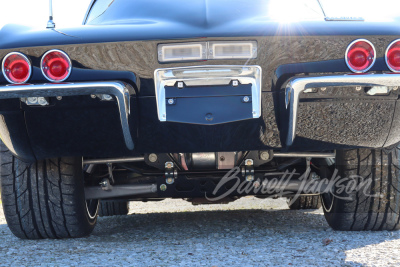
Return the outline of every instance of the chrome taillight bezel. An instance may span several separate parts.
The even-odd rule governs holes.
[[[4,77],[9,83],[14,84],[24,84],[31,78],[32,72],[32,65],[31,61],[27,56],[20,52],[12,52],[10,53],[9,53],[3,58],[2,63],[2,72]],[[6,74],[5,65],[7,59],[13,55],[17,55],[22,57],[28,64],[29,68],[29,72],[27,77],[24,81],[20,82],[17,82],[10,80]]]
[[[345,61],[347,66],[352,72],[357,73],[364,73],[370,70],[374,65],[376,61],[376,50],[374,45],[373,44],[373,43],[366,39],[357,39],[353,41],[347,46],[347,48],[345,54]],[[360,71],[361,70],[358,70],[354,69],[348,61],[348,54],[350,50],[351,47],[358,42],[365,42],[369,44],[372,48],[374,53],[374,57],[372,62],[370,66],[367,68]]]
[[[392,41],[388,46],[385,52],[385,61],[387,66],[391,71],[396,73],[400,73],[400,69],[398,70],[393,69],[389,63],[388,60],[388,53],[391,47],[395,44],[399,42],[400,44],[400,39],[395,39],[397,40]]]
[[[71,74],[72,66],[72,62],[68,54],[61,50],[57,49],[53,49],[48,51],[42,56],[40,66],[40,68],[43,75],[46,79],[52,82],[57,83],[63,82],[68,79]],[[48,54],[53,53],[53,52],[57,52],[63,54],[66,58],[68,62],[68,72],[67,76],[62,79],[58,80],[50,78],[52,77],[47,76],[43,69],[43,62],[45,58]]]

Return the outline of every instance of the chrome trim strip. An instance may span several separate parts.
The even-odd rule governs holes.
[[[286,142],[287,146],[289,146],[293,144],[296,134],[296,130],[299,96],[304,90],[311,88],[315,88],[337,86],[400,86],[400,74],[357,74],[348,74],[350,75],[332,76],[327,76],[304,78],[294,78],[287,84],[285,95],[286,109],[289,109],[289,125],[288,134]]]
[[[345,60],[346,64],[351,71],[355,73],[364,73],[371,69],[374,65],[376,60],[376,51],[375,47],[372,42],[371,42],[366,39],[356,39],[348,45],[345,54]],[[369,44],[370,44],[373,49],[374,53],[374,57],[373,61],[370,66],[366,69],[362,71],[358,71],[352,68],[349,63],[348,60],[348,54],[349,50],[353,44],[357,43],[355,42],[359,42],[361,41],[365,42]]]
[[[58,83],[62,82],[69,78],[70,75],[72,70],[72,63],[70,57],[64,52],[60,50],[56,49],[53,49],[48,51],[42,56],[40,66],[41,71],[44,77],[51,82]],[[64,55],[68,60],[69,66],[68,70],[68,74],[64,79],[60,80],[56,80],[52,79],[45,74],[43,70],[43,61],[46,56],[50,53],[52,53],[53,52],[58,52]]]
[[[339,17],[325,17],[325,21],[364,21],[364,18],[362,17],[351,17],[341,16]]]
[[[334,158],[336,157],[336,153],[331,153],[313,152],[291,152],[287,153],[275,152],[273,153],[273,157],[288,157],[305,158],[309,157],[314,158]]]
[[[132,86],[126,83],[118,81],[109,81],[105,82],[94,82],[72,83],[50,84],[28,85],[16,85],[0,86],[0,99],[26,98],[27,97],[46,97],[69,96],[87,95],[96,94],[106,94],[115,96],[118,104],[122,129],[126,145],[128,149],[132,150],[134,146],[133,140],[130,131],[128,118],[130,113],[130,95],[134,95],[134,90]]]
[[[391,71],[397,73],[399,73],[400,71],[393,69],[390,65],[388,61],[388,56],[387,58],[389,50],[392,46],[393,45],[398,42],[400,41],[400,39],[397,39],[395,40],[394,41],[390,43],[385,52],[385,60],[386,64]]]
[[[167,82],[172,83],[180,81],[186,82],[189,81],[212,81],[212,78],[216,79],[219,78],[234,80],[238,80],[240,82],[244,84],[252,84],[252,108],[253,118],[259,118],[261,115],[261,111],[262,73],[262,69],[260,66],[254,65],[243,66],[239,65],[206,65],[204,66],[198,66],[184,67],[170,68],[156,69],[154,73],[155,91],[156,96],[157,108],[158,117],[161,122],[167,121],[166,106],[166,101],[165,92],[164,88]],[[178,70],[192,72],[194,75],[197,69],[208,69],[217,71],[220,70],[225,70],[230,68],[247,68],[249,71],[253,68],[258,70],[257,77],[249,76],[230,76],[199,78],[194,77],[186,78],[177,78],[173,76],[172,71]],[[162,80],[159,74],[161,72],[168,72],[168,79]]]
[[[141,162],[145,160],[144,157],[131,157],[129,158],[109,158],[91,159],[85,159],[83,160],[83,164],[101,164],[113,163],[117,163],[136,162]]]
[[[12,52],[8,54],[7,54],[4,58],[2,62],[2,70],[4,78],[10,83],[13,84],[23,84],[27,82],[31,77],[32,71],[32,67],[31,60],[25,55],[19,52]],[[27,78],[24,82],[20,83],[16,83],[9,79],[5,73],[5,71],[4,67],[6,59],[12,55],[18,55],[23,57],[29,64],[29,74]]]

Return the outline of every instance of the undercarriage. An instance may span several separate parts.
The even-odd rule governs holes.
[[[269,151],[242,151],[238,152],[183,153],[163,154],[146,154],[142,157],[105,159],[87,159],[83,161],[87,184],[85,188],[86,199],[119,199],[136,200],[172,198],[181,198],[197,204],[227,203],[247,195],[254,195],[260,197],[292,197],[296,195],[318,195],[326,189],[327,184],[317,184],[321,177],[323,167],[327,170],[335,164],[335,152],[317,153],[285,153]]]

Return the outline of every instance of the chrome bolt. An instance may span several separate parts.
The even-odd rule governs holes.
[[[178,82],[178,88],[183,88],[184,87],[184,83],[182,82]]]
[[[259,181],[255,181],[253,184],[254,188],[258,189],[261,185]]]
[[[37,103],[38,99],[37,97],[29,97],[28,96],[27,101],[32,104]]]
[[[173,100],[175,99],[170,98],[172,99],[168,99],[168,104],[173,105],[175,101]]]
[[[92,94],[91,93],[91,98],[94,99],[96,98],[96,95]]]
[[[254,176],[252,175],[247,175],[246,177],[246,181],[250,182],[254,180]]]
[[[166,191],[167,187],[165,184],[161,184],[160,187],[161,192],[162,191]]]
[[[244,96],[243,98],[243,102],[247,103],[248,101],[249,103],[250,98],[248,96]]]
[[[38,104],[44,106],[49,104],[45,98],[43,97],[38,97],[37,100],[38,100]]]
[[[253,164],[253,160],[251,159],[246,159],[245,164],[245,165],[250,166],[254,165]]]
[[[238,81],[236,80],[235,79],[232,83],[232,85],[236,87],[237,85],[238,87]]]
[[[362,89],[362,87],[360,86],[356,86],[356,88],[354,88],[358,91],[361,91]]]
[[[260,159],[264,160],[266,160],[264,161],[269,160],[270,156],[268,152],[266,151],[264,151],[260,153]]]
[[[174,179],[172,178],[167,178],[166,181],[167,184],[173,184],[174,183]]]
[[[62,96],[57,96],[56,99],[58,100],[62,100]]]
[[[314,172],[311,172],[311,174],[310,175],[312,180],[317,180],[321,178]]]
[[[112,96],[107,94],[103,94],[102,97],[102,99],[108,101],[112,100]]]
[[[104,179],[98,184],[101,185],[103,187],[107,187],[108,185],[108,179]]]
[[[169,169],[173,167],[173,164],[171,162],[167,162],[165,165],[165,167]]]
[[[155,162],[156,162],[158,158],[156,154],[152,153],[153,154],[150,154],[148,158],[150,162],[154,163]]]

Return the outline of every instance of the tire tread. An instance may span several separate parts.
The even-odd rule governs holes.
[[[0,142],[1,157],[0,157],[2,180],[1,178],[2,192],[2,200],[4,213],[9,227],[13,234],[22,239],[65,238],[86,236],[93,230],[95,221],[88,223],[82,215],[83,206],[87,207],[84,202],[83,187],[83,181],[81,181],[81,188],[77,182],[80,177],[75,176],[76,165],[73,158],[43,160],[32,164],[23,162],[15,157],[6,149],[4,144]]]
[[[335,198],[333,205],[331,210],[324,209],[325,216],[330,226],[336,230],[351,230],[355,231],[368,230],[376,231],[381,230],[395,230],[400,229],[399,221],[400,206],[399,208],[400,196],[400,173],[398,153],[399,147],[391,149],[358,149],[337,151],[336,167],[339,171],[340,177],[350,177],[356,175],[365,179],[371,179],[371,183],[369,188],[348,193],[343,192],[340,196],[349,198],[350,200]]]
[[[103,217],[110,216],[123,215],[127,215],[129,212],[129,202],[127,201],[101,201],[100,204],[100,209],[99,216]]]

